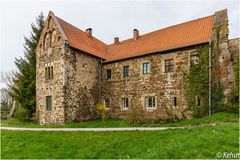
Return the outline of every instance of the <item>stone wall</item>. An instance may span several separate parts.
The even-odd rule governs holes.
[[[166,116],[169,112],[176,115],[181,119],[184,113],[187,108],[187,105],[184,99],[183,81],[183,77],[182,71],[188,68],[190,64],[190,55],[196,53],[197,47],[195,47],[183,49],[166,53],[159,53],[137,58],[127,60],[104,64],[102,78],[103,82],[102,89],[102,98],[110,98],[111,102],[111,106],[108,112],[111,117],[120,118],[124,118],[128,112],[128,110],[123,110],[121,103],[121,99],[125,97],[129,98],[129,107],[141,107],[145,108],[144,102],[145,96],[156,96],[156,103],[157,109],[148,112],[158,113],[160,118]],[[165,67],[164,69],[165,60],[170,58],[174,59],[174,73],[165,73]],[[145,62],[150,62],[150,74],[144,75],[143,76],[142,65]],[[123,66],[127,66],[125,65],[129,65],[130,73],[129,77],[123,77]],[[112,69],[112,77],[110,80],[106,80],[106,69]],[[173,98],[177,96],[177,105],[175,108],[173,105]]]
[[[229,46],[228,35],[229,35],[228,22],[227,9],[216,12],[214,15],[214,18],[212,36],[212,85],[213,87],[220,83],[221,84],[223,85],[224,89],[224,102],[227,103],[227,100],[231,92],[233,86],[234,80],[233,63],[232,54],[229,50]]]
[[[100,61],[99,59],[85,53],[78,51],[66,46],[65,51],[64,65],[65,75],[65,83],[64,87],[65,101],[65,114],[66,122],[71,121],[79,121],[91,119],[96,117],[96,112],[95,108],[97,103],[99,99],[99,88],[98,84],[100,80],[100,75],[99,77],[100,71]]]
[[[65,123],[64,107],[63,102],[64,104],[63,79],[63,67],[64,61],[65,45],[60,33],[56,25],[53,20],[49,17],[46,23],[41,36],[36,52],[36,105],[37,113],[39,120],[40,124],[59,123]],[[45,80],[45,64],[49,62],[53,63],[53,79]],[[46,111],[46,96],[52,96],[52,111]],[[53,32],[55,29],[54,37],[53,35],[54,40],[51,39],[51,35]],[[48,45],[44,47],[44,43]],[[48,35],[48,38],[45,37]]]

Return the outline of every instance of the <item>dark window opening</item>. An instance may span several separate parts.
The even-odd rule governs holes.
[[[111,79],[111,69],[107,69],[109,70],[106,70],[106,78],[107,80]]]
[[[52,109],[52,96],[46,96],[46,109],[47,111],[51,111]]]
[[[174,97],[174,106],[177,106],[177,97]]]
[[[174,63],[173,59],[169,59],[165,60],[165,72],[167,73],[175,71],[174,70]]]
[[[199,106],[201,105],[201,103],[200,96],[195,96],[195,104]]]
[[[129,66],[124,66],[123,69],[123,77],[128,77],[129,75]]]
[[[45,66],[45,78],[46,80],[51,79],[53,79],[53,63],[46,63]]]

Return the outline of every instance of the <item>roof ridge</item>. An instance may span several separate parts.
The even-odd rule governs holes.
[[[190,21],[186,21],[182,23],[180,23],[166,27],[156,30],[143,34],[138,37],[141,38],[141,37],[149,35],[162,30],[168,29],[172,27],[176,27],[180,25],[187,24],[185,23],[190,23],[196,21],[207,18],[214,16],[212,15],[208,15],[210,16],[206,16],[191,20]],[[122,40],[121,43],[123,43],[127,41],[134,39],[132,38],[127,38],[129,39]],[[110,46],[111,46],[115,44],[113,43],[109,44],[107,45]]]

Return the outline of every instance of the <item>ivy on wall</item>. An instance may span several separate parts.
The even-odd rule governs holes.
[[[229,112],[238,113],[239,115],[239,73],[240,75],[239,70],[239,56],[240,55],[236,56],[234,63],[234,74],[235,82],[231,93],[229,98],[229,102],[226,106],[226,110]]]
[[[193,116],[196,117],[200,117],[204,116],[208,114],[208,107],[209,99],[208,101],[209,95],[209,71],[208,67],[209,63],[209,54],[208,56],[209,45],[203,45],[198,48],[199,63],[195,64],[191,63],[191,65],[190,69],[183,71],[183,78],[185,94],[185,98],[188,105],[189,109],[193,111]]]

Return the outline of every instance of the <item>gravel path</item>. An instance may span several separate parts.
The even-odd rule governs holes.
[[[94,132],[103,131],[154,131],[159,130],[159,131],[163,130],[174,129],[184,129],[184,127],[137,127],[119,128],[29,128],[11,127],[7,127],[1,126],[0,129],[3,130],[23,131],[96,131]]]

